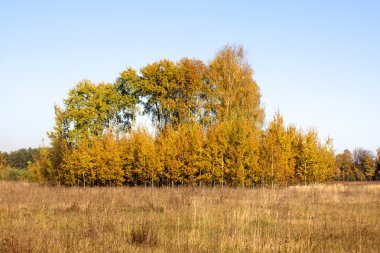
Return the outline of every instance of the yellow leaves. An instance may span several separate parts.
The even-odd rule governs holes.
[[[29,164],[28,166],[28,170],[30,171],[32,179],[37,182],[42,183],[49,182],[54,184],[56,180],[55,175],[55,171],[52,164],[51,159],[48,148],[44,147],[41,147],[38,156],[34,157],[34,162]]]
[[[204,144],[202,126],[198,124],[195,123],[191,124],[180,124],[176,130],[172,128],[167,128],[159,135],[157,140],[159,156],[163,166],[163,174],[169,182],[169,184],[183,184],[194,185],[201,182],[201,173],[204,163]]]
[[[125,138],[124,136],[121,142],[122,156],[123,171],[124,171],[127,183],[135,185],[155,185],[158,181],[161,174],[161,165],[158,156],[156,148],[155,141],[154,137],[145,129],[138,128],[140,129],[134,130],[127,136]]]
[[[212,102],[217,113],[216,117],[218,121],[225,121],[232,120],[243,117],[251,120],[256,127],[261,127],[264,114],[263,110],[260,106],[260,99],[261,95],[258,87],[256,83],[253,79],[253,71],[247,62],[244,49],[240,46],[227,46],[218,52],[216,56],[210,63],[208,75],[210,83],[215,87],[212,92],[216,100]]]
[[[141,77],[140,94],[146,102],[143,103],[144,107],[144,113],[150,114],[156,127],[161,130],[169,126],[175,127],[180,124],[187,122],[194,122],[202,118],[202,108],[207,92],[207,86],[205,81],[206,69],[205,65],[199,60],[194,60],[185,58],[176,63],[166,60],[162,60],[146,66],[141,69]]]
[[[205,184],[212,185],[223,184],[246,186],[261,184],[285,184],[299,182],[325,181],[331,177],[334,160],[332,146],[329,142],[323,146],[319,141],[315,131],[303,132],[291,126],[286,129],[281,115],[277,113],[267,129],[262,129],[264,113],[260,103],[261,96],[258,85],[253,78],[253,71],[247,61],[244,49],[240,46],[225,46],[207,66],[201,60],[184,58],[177,62],[164,59],[141,68],[139,73],[129,67],[121,73],[114,84],[108,83],[95,84],[85,80],[77,84],[69,93],[63,108],[55,107],[56,117],[56,124],[49,136],[52,142],[52,147],[47,153],[41,150],[41,157],[30,169],[36,171],[36,177],[60,182],[67,185],[173,185],[184,184],[188,185]],[[144,115],[150,115],[157,131],[156,137],[141,129],[131,130],[138,103],[144,108]]]
[[[115,140],[112,135],[108,134],[100,137],[94,137],[91,142],[91,143],[86,140],[82,140],[75,149],[67,151],[63,156],[63,161],[61,167],[62,178],[63,184],[84,186],[89,185],[89,186],[100,185],[121,185],[124,181],[124,174],[122,168],[121,151],[118,144],[118,140]]]

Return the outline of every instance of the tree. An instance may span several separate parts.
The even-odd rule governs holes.
[[[32,162],[35,156],[39,151],[37,148],[33,149],[33,148],[22,148],[15,151],[11,151],[6,157],[7,161],[7,163],[10,167],[20,169],[26,169],[28,165],[29,162]]]
[[[253,128],[251,122],[242,119],[238,120],[232,121],[227,121],[212,125],[209,129],[207,135],[206,149],[208,160],[207,172],[212,174],[212,185],[221,184],[222,186],[226,184],[244,186],[252,186],[257,183],[259,152],[259,134],[257,129]]]
[[[203,179],[203,169],[205,165],[204,154],[204,135],[202,125],[198,123],[187,123],[179,125],[177,130],[178,134],[177,144],[177,148],[179,152],[179,158],[181,161],[182,166],[180,169],[182,173],[183,183],[187,185],[195,185],[197,184],[202,185]]]
[[[161,165],[157,153],[154,136],[153,136],[145,129],[139,129],[131,131],[128,136],[123,138],[121,142],[121,151],[122,166],[126,183],[134,185],[149,185],[153,186],[159,182],[159,178],[161,174]]]
[[[261,151],[261,155],[262,167],[265,172],[267,178],[270,178],[270,182],[272,187],[276,184],[286,184],[292,182],[294,175],[295,163],[295,159],[293,155],[292,148],[292,140],[285,127],[284,124],[282,115],[278,112],[277,112],[265,132],[263,139]]]
[[[264,112],[260,105],[260,99],[261,95],[257,84],[253,79],[253,71],[246,59],[246,54],[242,46],[226,46],[216,54],[215,58],[211,61],[209,66],[208,77],[212,90],[211,94],[212,98],[210,102],[214,112],[217,122],[219,122],[238,119],[242,117],[251,121],[256,128],[261,128],[264,116]]]
[[[207,132],[206,141],[206,155],[208,163],[203,174],[204,177],[209,179],[208,183],[209,182],[214,186],[218,184],[222,185],[226,184],[226,172],[225,159],[228,146],[227,131],[227,127],[224,126],[224,124],[214,124],[209,127]]]
[[[43,147],[39,149],[39,153],[35,155],[34,162],[30,163],[29,162],[28,169],[31,174],[32,178],[35,182],[44,183],[50,183],[54,184],[57,180],[55,171],[53,166],[52,165],[51,152],[49,152],[49,148]]]
[[[356,148],[353,153],[353,157],[357,175],[357,178],[362,181],[365,180],[373,180],[375,175],[376,168],[375,161],[375,157],[373,153],[371,151],[360,148]]]
[[[119,143],[117,139],[115,140],[112,133],[108,133],[98,137],[93,137],[91,141],[87,139],[83,139],[78,143],[74,149],[65,151],[62,159],[60,180],[64,185],[93,186],[119,186],[123,184],[124,180],[124,175],[122,167],[121,152]]]
[[[324,182],[332,179],[338,173],[336,170],[336,164],[333,145],[332,139],[328,137],[325,143],[324,144],[318,143],[317,154],[318,152],[316,168],[314,174],[314,180],[318,182]]]
[[[56,123],[55,132],[50,135],[53,138],[57,138],[64,137],[70,149],[74,146],[82,139],[88,139],[95,136],[101,136],[107,130],[111,128],[115,131],[123,131],[128,130],[131,126],[131,122],[134,117],[134,111],[137,100],[133,94],[125,93],[125,87],[121,88],[120,82],[115,85],[108,83],[101,83],[97,85],[85,80],[76,84],[76,87],[69,91],[68,98],[64,100],[65,109],[56,108]]]
[[[150,115],[157,128],[161,130],[169,126],[175,127],[183,123],[202,122],[206,113],[204,106],[204,102],[208,93],[208,87],[205,81],[206,73],[206,66],[199,60],[185,58],[176,63],[168,60],[163,60],[153,63],[141,68],[141,82],[139,91],[143,101],[144,113]]]
[[[312,129],[304,133],[301,130],[298,134],[297,146],[295,150],[296,156],[296,175],[299,181],[304,183],[305,185],[311,182],[322,182],[330,179],[334,176],[335,172],[335,167],[334,152],[332,144],[332,140],[328,138],[325,144],[321,144],[318,138],[317,132],[313,129]]]
[[[157,138],[157,146],[159,158],[162,165],[162,176],[161,180],[163,184],[172,186],[177,185],[183,182],[183,174],[181,170],[183,167],[183,161],[184,160],[180,159],[181,153],[181,147],[178,146],[179,138],[178,132],[171,127],[167,127],[162,131],[159,134]]]
[[[298,178],[299,182],[303,182],[306,186],[310,182],[312,182],[312,174],[314,165],[316,162],[316,133],[314,130],[310,130],[306,135],[300,131],[298,134],[298,140],[296,154],[297,157],[296,162],[296,175]]]
[[[355,174],[354,171],[354,166],[352,153],[348,150],[347,149],[343,151],[343,153],[337,155],[335,159],[336,159],[337,169],[338,167],[339,173],[339,180],[349,181],[353,181],[356,180]]]

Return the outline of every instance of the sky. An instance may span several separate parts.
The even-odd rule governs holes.
[[[262,94],[261,102],[266,111],[266,121],[271,120],[275,111],[280,110],[287,124],[294,124],[302,129],[316,128],[322,141],[328,136],[332,137],[337,152],[360,147],[374,151],[380,146],[380,1],[331,0],[327,1],[182,1],[42,1],[0,0],[0,151],[9,151],[27,147],[35,147],[50,144],[46,134],[54,125],[54,104],[61,105],[69,90],[81,80],[86,79],[96,82],[114,82],[120,72],[130,66],[138,70],[147,64],[164,58],[176,61],[183,57],[199,58],[207,63],[214,57],[217,51],[227,44],[243,45]]]

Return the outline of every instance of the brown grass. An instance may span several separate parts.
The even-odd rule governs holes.
[[[331,185],[299,186],[282,189],[277,189],[187,188],[78,188],[50,187],[24,183],[0,182],[0,252],[379,252],[380,242],[380,184],[335,184]]]

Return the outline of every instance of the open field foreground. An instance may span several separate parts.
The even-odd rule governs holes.
[[[24,183],[0,182],[0,252],[379,252],[380,238],[380,184],[336,184],[332,185],[300,186],[274,190],[266,189],[194,188],[80,188],[50,187]]]

